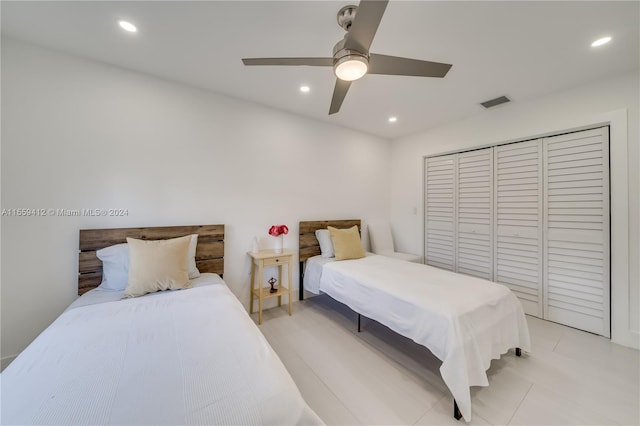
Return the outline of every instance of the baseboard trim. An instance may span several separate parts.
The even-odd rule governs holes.
[[[624,330],[624,333],[620,333],[612,334],[611,342],[631,348],[640,350],[640,332],[628,329],[629,330]]]
[[[627,346],[640,350],[640,332],[636,331],[630,330],[629,335],[630,333],[630,338],[629,345]]]

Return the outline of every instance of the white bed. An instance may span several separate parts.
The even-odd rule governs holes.
[[[90,291],[76,301],[6,368],[0,377],[2,389],[2,424],[12,425],[25,424],[177,425],[194,424],[320,424],[321,420],[306,404],[286,369],[237,299],[218,275],[205,273],[192,281],[194,288],[160,292],[136,298],[120,300],[122,293],[97,289]]]
[[[357,313],[380,322],[400,334],[426,347],[443,362],[440,371],[443,379],[450,390],[465,420],[471,421],[470,386],[488,386],[486,372],[492,359],[497,359],[511,348],[519,348],[526,351],[530,350],[529,332],[522,308],[518,300],[507,287],[485,280],[384,256],[369,254],[361,259],[337,261],[319,256],[307,258],[304,276],[304,289],[317,294],[322,292],[347,305]]]

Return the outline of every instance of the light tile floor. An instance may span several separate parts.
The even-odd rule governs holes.
[[[260,328],[289,371],[307,402],[328,425],[448,425],[461,425],[452,416],[453,407],[452,398],[439,374],[440,361],[425,348],[366,318],[362,318],[362,332],[357,334],[357,315],[347,307],[324,295],[294,303],[294,315],[290,317],[283,307],[263,311],[263,323]],[[528,316],[528,320],[532,341],[532,352],[518,359],[512,351],[493,361],[488,372],[490,387],[472,387],[472,425],[591,425],[640,424],[640,352],[611,343],[608,339]]]

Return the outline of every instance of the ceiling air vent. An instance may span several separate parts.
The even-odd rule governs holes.
[[[511,102],[511,98],[510,100],[507,96],[500,96],[500,97],[486,101],[481,103],[482,106],[487,109],[506,103]]]

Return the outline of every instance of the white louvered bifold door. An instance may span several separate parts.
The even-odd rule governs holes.
[[[425,264],[455,271],[455,246],[456,202],[455,198],[457,155],[451,155],[429,158],[425,158]]]
[[[495,245],[494,280],[508,286],[520,300],[525,313],[543,318],[543,270],[542,266],[543,228],[543,184],[542,139],[494,147],[495,187]]]
[[[544,139],[545,175],[545,240],[544,244],[545,282],[545,318],[608,337],[610,332],[609,178],[609,152],[608,127],[604,127]]]
[[[493,223],[492,219],[493,201],[493,147],[474,151],[458,154],[457,183],[457,211],[456,262],[457,272],[490,280],[493,280]]]

